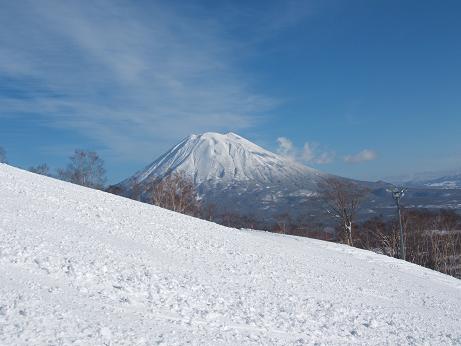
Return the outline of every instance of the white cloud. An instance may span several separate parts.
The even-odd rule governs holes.
[[[362,162],[376,160],[377,156],[376,152],[370,149],[365,149],[354,155],[348,155],[344,157],[344,161],[347,163],[352,163],[352,164],[356,163],[360,163]]]
[[[285,137],[279,137],[277,140],[278,147],[277,152],[281,155],[300,162],[314,164],[327,164],[333,162],[335,157],[335,153],[331,151],[324,150],[316,143],[312,143],[306,142],[301,150],[299,150],[296,148],[291,140]]]
[[[315,149],[313,145],[307,142],[304,145],[302,152],[302,156],[301,157],[303,161],[309,162],[315,158],[315,152],[314,154]]]
[[[285,137],[279,137],[278,139],[277,137],[277,142],[278,146],[277,151],[280,155],[292,158],[295,156],[294,147],[292,141]]]
[[[336,155],[334,152],[330,151],[326,152],[324,152],[320,153],[317,157],[315,157],[314,163],[321,164],[326,164],[331,163],[333,162]]]
[[[136,2],[118,2],[109,0],[68,2],[45,0],[38,2],[25,0],[5,2],[0,13],[0,78],[6,78],[14,90],[0,94],[0,116],[26,116],[40,118],[44,125],[74,130],[99,142],[116,154],[141,160],[151,159],[156,147],[166,141],[170,143],[192,132],[237,130],[254,126],[263,112],[274,107],[279,101],[254,91],[249,84],[249,79],[236,67],[239,57],[234,51],[250,51],[253,38],[248,38],[249,42],[236,42],[229,39],[228,31],[231,24],[213,16],[203,16],[205,10],[197,5],[173,7],[170,3],[146,2],[138,6]],[[284,26],[292,25],[301,11],[293,11],[292,5],[283,20],[271,30],[279,30]],[[148,150],[138,150],[145,147],[153,148]]]

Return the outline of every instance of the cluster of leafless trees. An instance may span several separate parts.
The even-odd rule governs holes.
[[[118,195],[125,194],[125,196],[134,200],[149,203],[167,209],[192,216],[206,218],[202,216],[202,206],[195,186],[193,182],[187,175],[182,172],[169,172],[169,173],[157,178],[150,182],[141,182],[133,181],[128,192],[123,190],[118,186],[110,186],[105,191]]]
[[[461,278],[461,218],[454,210],[443,210],[435,211],[410,209],[403,211],[402,216],[403,220],[406,251],[406,260],[456,277]],[[361,224],[356,235],[355,243],[359,247],[388,255],[396,258],[399,250],[399,226],[396,220],[387,221],[380,217],[376,217]]]
[[[275,233],[313,238],[323,240],[334,241],[338,241],[338,234],[336,229],[319,222],[312,222],[309,217],[303,214],[295,216],[291,213],[287,212],[282,212],[278,214],[267,217],[258,216],[254,214],[250,213],[245,214],[228,211],[219,210],[213,203],[202,203],[198,217],[206,220],[215,222],[228,227],[241,229],[265,230]]]
[[[200,203],[195,186],[192,180],[183,173],[175,172],[153,181],[147,189],[148,202],[160,207],[181,213],[193,216],[200,216]]]
[[[138,184],[133,184],[131,191],[131,198],[139,201],[143,201],[168,209],[181,213],[196,216],[202,216],[198,194],[192,181],[184,173],[173,173],[157,179],[147,186],[142,186]],[[106,177],[106,171],[104,166],[104,162],[96,152],[77,149],[73,153],[69,158],[69,162],[65,168],[58,169],[55,175],[52,173],[50,168],[46,163],[28,168],[31,172],[43,175],[55,177],[59,179],[94,189],[104,189],[108,192],[120,195],[124,192],[117,186],[110,186],[105,189]],[[0,162],[6,162],[6,153],[0,146]]]
[[[51,170],[49,166],[45,163],[35,166],[31,166],[29,169],[29,171],[37,174],[48,176],[52,176]]]
[[[96,152],[77,149],[73,153],[69,158],[69,162],[66,168],[57,170],[56,174],[52,174],[50,167],[45,163],[30,167],[29,171],[39,174],[49,176],[53,176],[60,179],[91,188],[103,189],[106,180],[104,162]],[[7,163],[6,151],[0,146],[0,163]]]
[[[104,166],[104,162],[96,152],[77,149],[73,153],[69,158],[69,162],[66,168],[58,169],[54,175],[49,166],[45,163],[35,166],[29,167],[29,171],[38,174],[55,177],[62,180],[88,187],[98,189],[104,189],[106,180],[106,172]],[[0,146],[0,162],[6,162],[6,155],[4,150]]]
[[[431,211],[418,209],[416,210],[404,210],[402,214],[406,255],[406,260],[456,277],[461,278],[461,217],[454,210],[447,210]],[[321,189],[321,198],[329,215],[337,219],[340,232],[339,240],[349,245],[371,250],[394,257],[398,257],[400,244],[399,221],[395,220],[388,221],[379,216],[360,224],[355,223],[357,212],[368,191],[351,182],[334,178],[326,178],[323,183]]]
[[[77,149],[71,157],[67,167],[63,169],[58,169],[58,178],[80,185],[97,189],[103,189],[106,181],[104,162],[95,151],[86,151]]]

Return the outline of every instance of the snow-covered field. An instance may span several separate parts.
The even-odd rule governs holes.
[[[256,231],[235,230],[115,196],[47,178],[0,164],[0,345],[174,345],[178,344],[217,345],[391,344],[461,344],[461,281],[430,270],[369,252],[326,242]]]

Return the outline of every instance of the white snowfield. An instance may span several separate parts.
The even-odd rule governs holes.
[[[461,281],[424,268],[369,252],[327,242],[255,231],[232,229],[112,195],[44,177],[0,164],[0,345],[303,345],[307,344],[344,345],[396,345],[409,344],[446,345],[461,344]]]

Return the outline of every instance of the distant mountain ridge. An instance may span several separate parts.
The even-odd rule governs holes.
[[[451,170],[436,172],[425,172],[407,176],[392,178],[390,180],[402,185],[413,187],[442,188],[440,189],[461,189],[461,168],[456,170]]]

